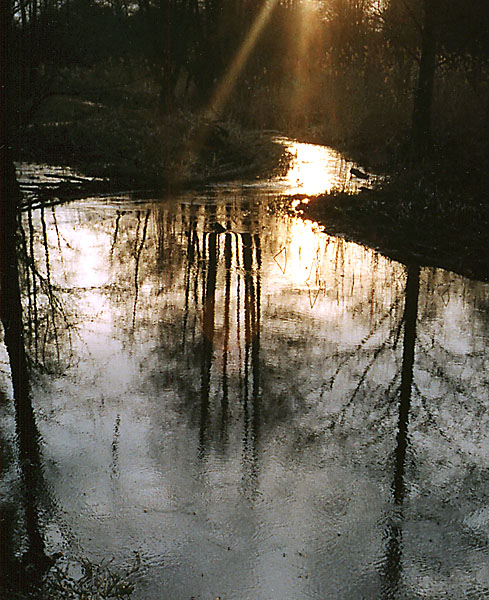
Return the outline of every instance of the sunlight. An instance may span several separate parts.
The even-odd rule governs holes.
[[[296,287],[314,289],[318,287],[320,280],[321,261],[328,242],[328,237],[320,233],[317,224],[294,217],[290,224],[287,233],[287,241],[278,253],[273,257],[277,267],[285,277],[287,281]]]
[[[317,35],[318,16],[316,10],[318,5],[310,0],[296,4],[295,13],[296,26],[298,34],[292,37],[289,42],[291,51],[291,60],[288,67],[292,78],[292,85],[289,95],[289,112],[296,126],[308,126],[311,115],[314,111],[314,92],[316,79],[314,75],[315,71],[312,66],[318,62],[317,51],[318,44]]]
[[[110,271],[104,256],[104,252],[107,242],[111,239],[108,235],[91,230],[89,222],[86,226],[81,225],[73,227],[71,231],[65,231],[65,238],[64,259],[59,265],[59,271],[56,271],[55,267],[51,265],[53,272],[57,272],[60,279],[64,279],[68,285],[84,291],[86,305],[94,316],[100,316],[106,303],[106,297],[102,291],[110,277]],[[51,245],[56,248],[57,240],[52,229],[52,236]],[[63,210],[59,208],[58,213],[63,217]]]
[[[340,153],[330,148],[322,146],[297,142],[289,142],[285,145],[294,158],[284,181],[290,188],[290,193],[312,195],[330,191],[335,188],[345,188],[348,182],[349,165]]]
[[[260,12],[256,18],[249,32],[227,71],[224,75],[213,96],[205,113],[207,118],[211,119],[217,117],[224,106],[236,82],[237,78],[245,65],[254,46],[278,1],[279,0],[270,0],[265,2]]]
[[[252,25],[247,35],[238,51],[234,57],[229,67],[218,84],[216,89],[207,107],[203,112],[204,119],[203,124],[197,134],[186,149],[192,153],[199,151],[204,144],[208,133],[209,123],[220,117],[220,114],[224,107],[237,81],[239,75],[243,69],[258,39],[279,0],[268,0],[264,4]]]

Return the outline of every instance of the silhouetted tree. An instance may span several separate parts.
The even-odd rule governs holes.
[[[412,130],[412,145],[415,152],[423,154],[426,150],[429,144],[431,136],[431,114],[433,98],[433,91],[437,57],[437,19],[440,9],[438,0],[423,0],[423,20],[421,36],[421,51],[417,85],[414,95],[414,100]]]

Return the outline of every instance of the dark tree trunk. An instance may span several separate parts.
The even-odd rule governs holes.
[[[421,44],[421,53],[417,87],[415,91],[412,126],[412,149],[414,153],[423,155],[429,147],[431,140],[431,120],[434,79],[436,67],[436,58],[437,42],[436,38],[437,0],[424,0],[424,19]]]
[[[20,195],[15,174],[14,166],[7,150],[4,146],[1,152],[1,186],[0,261],[1,276],[0,283],[0,314],[5,336],[5,342],[8,350],[14,354],[10,357],[11,361],[12,379],[15,399],[19,404],[19,409],[22,414],[30,405],[28,383],[26,375],[27,369],[27,363],[24,344],[22,313],[20,294],[16,241],[17,235],[17,212]]]
[[[16,242],[18,227],[18,213],[20,201],[20,194],[11,152],[8,131],[9,108],[10,104],[7,95],[10,91],[11,77],[11,6],[11,2],[1,2],[1,33],[4,44],[1,54],[1,73],[3,86],[0,86],[0,231],[0,316],[4,328],[5,342],[14,362],[11,366],[14,392],[19,411],[23,416],[24,410],[28,411],[29,397],[28,383],[26,378],[27,366],[23,336],[22,311],[20,296]]]
[[[24,336],[23,320],[19,278],[17,244],[21,195],[16,176],[8,135],[9,103],[5,95],[10,92],[11,56],[11,3],[2,1],[0,10],[2,47],[1,58],[1,80],[4,85],[0,87],[0,150],[0,316],[3,327],[5,344],[9,358],[15,407],[17,435],[23,494],[23,511],[27,548],[20,562],[3,551],[0,560],[0,570],[7,565],[15,589],[32,590],[39,584],[45,571],[53,563],[45,553],[44,541],[39,525],[38,508],[42,477],[38,432],[31,400]]]

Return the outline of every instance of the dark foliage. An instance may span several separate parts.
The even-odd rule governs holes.
[[[393,161],[411,138],[411,159],[428,152],[433,142],[460,144],[476,161],[487,160],[489,69],[489,8],[485,0],[391,0],[380,7],[369,0],[336,0],[318,4],[289,0],[266,3],[249,0],[139,0],[130,3],[123,0],[22,0],[10,1],[10,44],[7,106],[9,143],[17,156],[56,155],[56,160],[82,162],[74,155],[86,150],[88,140],[100,134],[97,151],[88,160],[112,163],[119,136],[122,155],[131,154],[131,142],[135,143],[135,155],[150,161],[162,122],[169,118],[181,123],[182,112],[188,124],[199,122],[203,113],[208,120],[237,122],[248,128],[273,128],[292,135],[333,144],[354,153],[368,149],[370,163],[381,166]],[[181,143],[187,141],[192,125],[175,132]],[[57,131],[67,138],[64,147],[54,140]],[[139,152],[146,139],[148,152]],[[109,149],[104,160],[102,147]]]

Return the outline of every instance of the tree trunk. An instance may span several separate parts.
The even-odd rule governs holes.
[[[38,431],[32,406],[25,346],[18,264],[17,242],[21,196],[9,143],[8,120],[11,116],[7,109],[12,106],[5,97],[8,92],[12,67],[10,50],[12,5],[10,1],[2,0],[0,10],[0,31],[4,45],[1,54],[1,79],[4,85],[0,87],[0,317],[4,332],[4,340],[9,358],[15,407],[17,436],[23,494],[23,510],[27,548],[18,566],[15,557],[2,556],[0,562],[10,559],[9,568],[18,568],[16,585],[28,592],[39,584],[45,571],[53,562],[46,556],[44,540],[40,529],[38,509],[40,492],[42,485],[42,474]]]
[[[431,119],[434,79],[436,67],[436,49],[437,45],[436,36],[437,0],[424,0],[424,19],[421,44],[421,53],[417,87],[415,91],[412,125],[412,152],[421,156],[425,154],[431,142]]]

